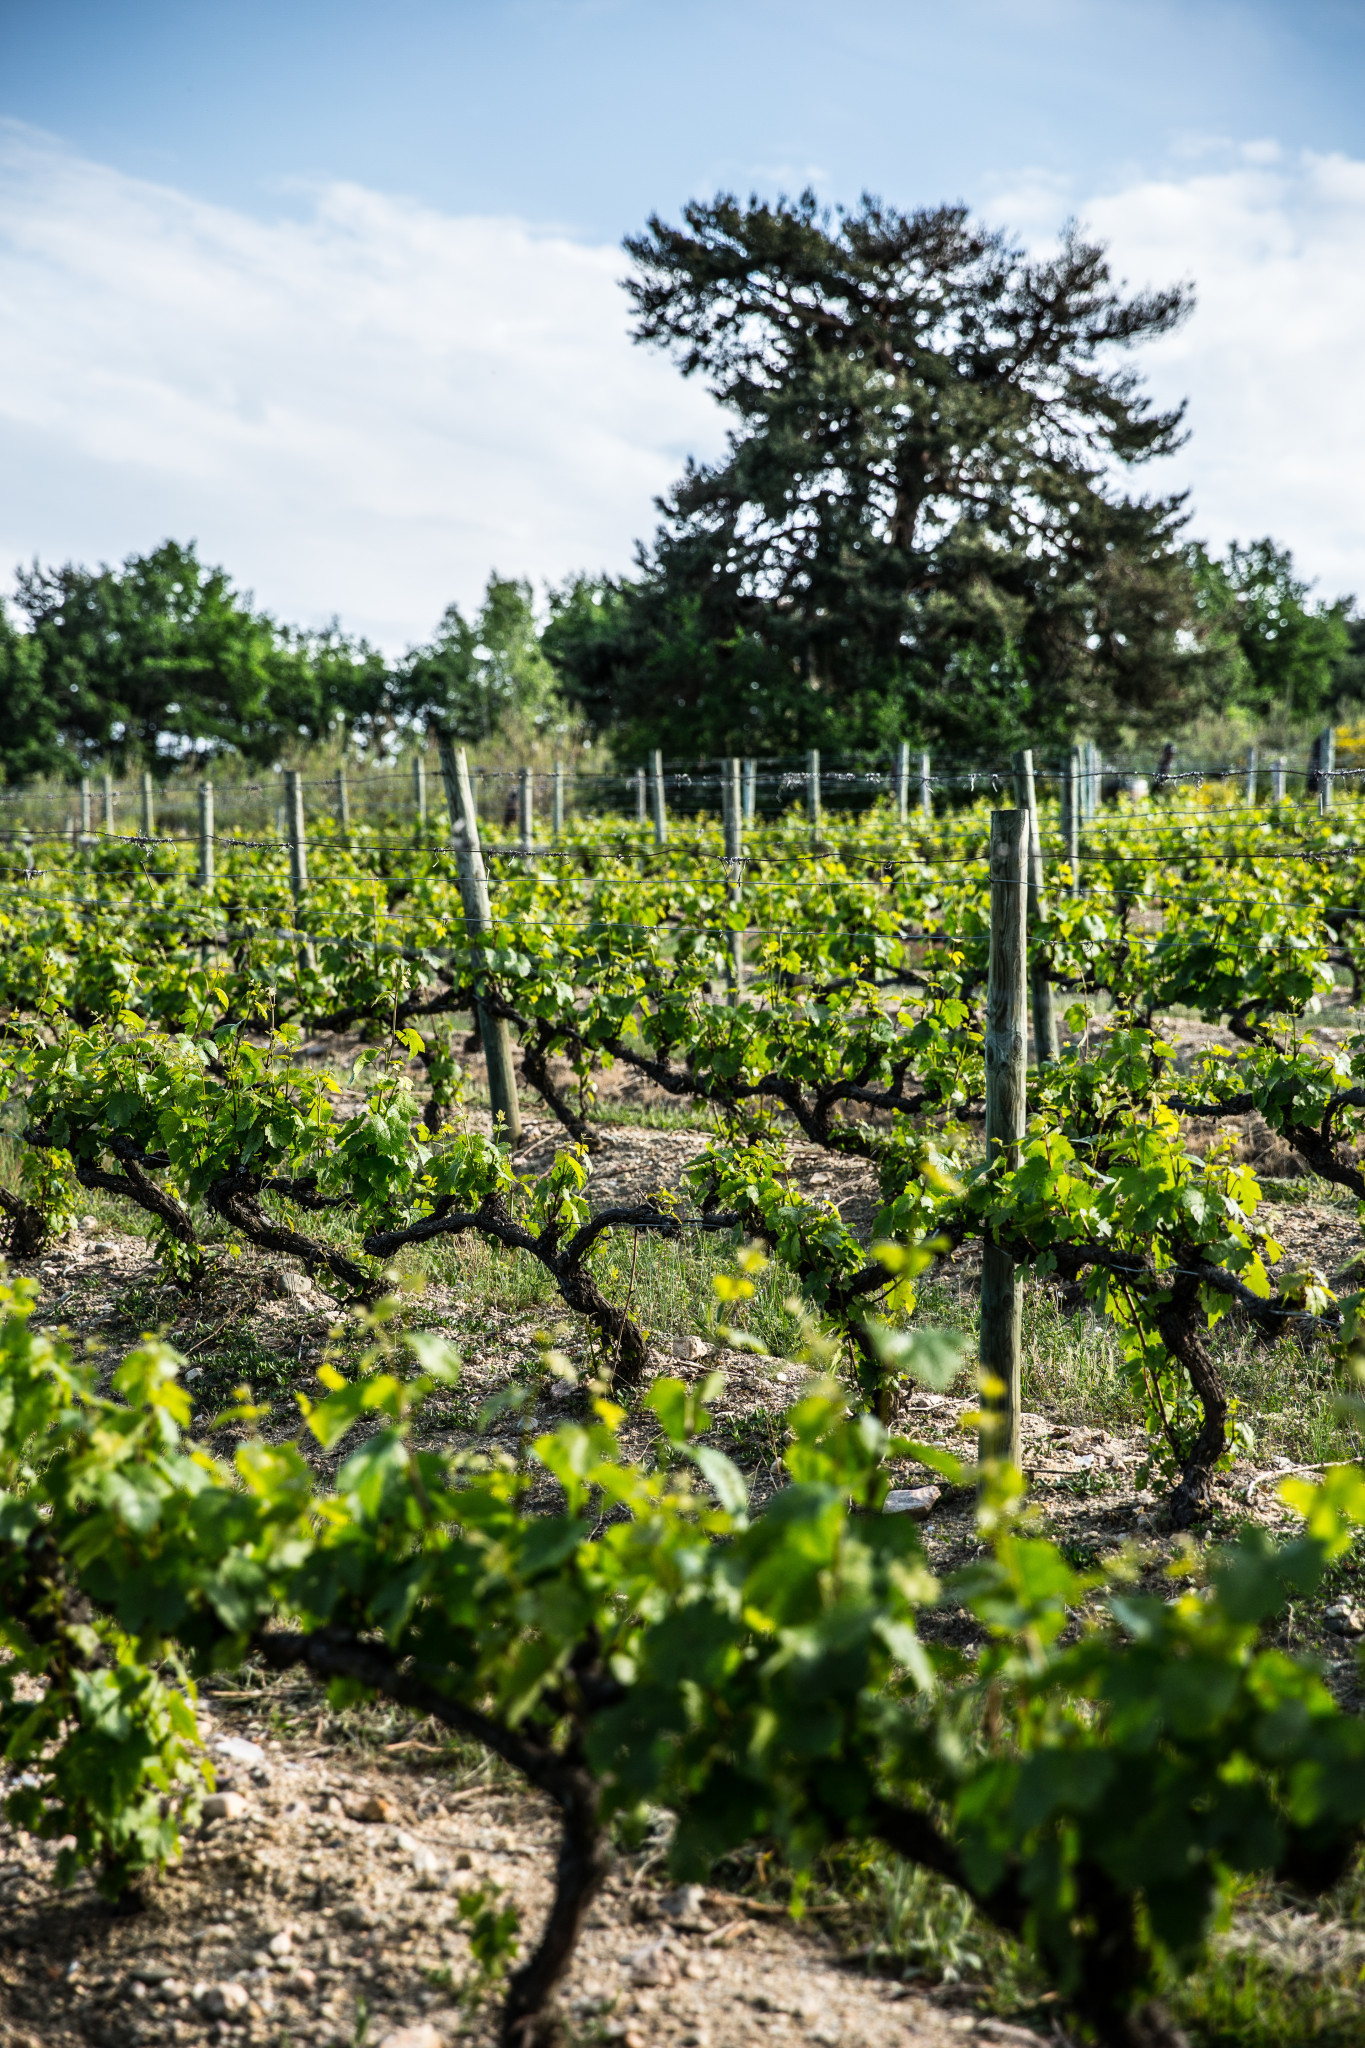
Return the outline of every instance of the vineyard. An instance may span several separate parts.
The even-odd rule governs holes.
[[[625,2037],[610,2011],[565,2019],[561,1992],[614,1859],[660,1839],[677,1882],[704,1886],[760,1849],[800,1902],[843,1858],[876,1852],[932,1878],[1029,1957],[1040,2011],[1103,2043],[1176,2042],[1168,2005],[1248,1885],[1322,1897],[1349,1880],[1365,1820],[1365,1733],[1349,1661],[1328,1680],[1292,1618],[1350,1581],[1361,1520],[1358,1203],[1365,1200],[1365,800],[1326,750],[1312,797],[1261,774],[1163,776],[1154,792],[1090,767],[912,779],[906,754],[878,788],[820,791],[818,761],[758,792],[738,762],[668,792],[658,763],[625,814],[535,816],[527,777],[506,827],[480,819],[464,757],[445,750],[441,804],[350,810],[291,776],[276,827],[216,826],[212,793],[185,832],[98,825],[88,797],[75,830],[11,829],[0,898],[5,1281],[1,1427],[7,1814],[114,1899],[180,1855],[212,1793],[194,1687],[245,1667],[315,1680],[335,1706],[380,1699],[491,1754],[558,1812],[553,1902],[513,1968],[514,1927],[490,1890],[460,1895],[467,2024],[513,2045]],[[92,1207],[149,1246],[163,1325],[262,1260],[318,1323],[307,1370],[230,1378],[149,1336],[116,1364],[39,1323],[39,1273]],[[1028,1315],[1103,1343],[1139,1446],[1141,1512],[1081,1556],[1026,1484],[1044,1419],[1025,1407]],[[536,1306],[538,1342],[473,1397],[458,1327],[429,1328],[418,1289],[439,1270]],[[1232,1381],[1253,1352],[1260,1383],[1318,1387],[1318,1454],[1265,1469],[1262,1423]],[[695,1280],[692,1341],[651,1309]],[[1337,1220],[1318,1244],[1292,1225],[1307,1194]],[[924,1517],[957,1515],[971,1534],[936,1554]],[[738,1411],[714,1363],[760,1392]],[[297,2038],[353,2038],[305,2014]],[[943,1327],[953,1287],[971,1312]]]

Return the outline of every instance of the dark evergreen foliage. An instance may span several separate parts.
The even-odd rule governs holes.
[[[656,218],[629,243],[637,340],[671,349],[686,375],[702,375],[736,420],[724,459],[691,466],[661,508],[664,519],[635,581],[566,592],[547,642],[575,703],[629,753],[655,743],[676,754],[828,745],[842,749],[914,734],[969,746],[1172,723],[1207,688],[1179,497],[1132,497],[1120,487],[1121,474],[1180,445],[1181,414],[1151,407],[1122,351],[1173,328],[1190,303],[1185,288],[1126,296],[1113,286],[1102,249],[1069,229],[1055,258],[1037,263],[953,205],[903,215],[867,197],[855,213],[829,215],[808,191],[792,203],[694,202],[677,229]]]

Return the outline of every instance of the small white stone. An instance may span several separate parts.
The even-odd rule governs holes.
[[[936,1486],[930,1485],[916,1488],[892,1489],[888,1494],[884,1503],[884,1512],[906,1514],[917,1520],[926,1520],[941,1496],[941,1489]]]
[[[659,1338],[658,1347],[663,1355],[682,1361],[700,1360],[710,1355],[713,1347],[698,1335]]]
[[[1365,1615],[1348,1599],[1343,1598],[1326,1608],[1323,1615],[1323,1622],[1326,1629],[1335,1634],[1350,1637],[1357,1637],[1365,1633]]]
[[[292,1935],[289,1929],[283,1929],[272,1937],[267,1945],[268,1954],[276,1958],[288,1956],[292,1950]]]
[[[247,1801],[241,1793],[229,1792],[212,1794],[203,1801],[202,1814],[205,1821],[224,1820],[233,1821],[243,1818],[247,1811]]]
[[[250,2001],[249,1993],[241,1983],[226,1981],[206,1987],[196,1998],[196,2003],[203,2016],[212,2019],[232,2018],[245,2011]]]
[[[232,1736],[218,1736],[212,1744],[215,1752],[238,1764],[248,1767],[263,1765],[266,1760],[266,1753],[260,1745],[244,1738]]]
[[[668,1917],[678,1922],[696,1921],[703,1916],[705,1901],[705,1889],[699,1884],[684,1884],[660,1900],[660,1910]]]

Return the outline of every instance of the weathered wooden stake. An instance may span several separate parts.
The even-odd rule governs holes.
[[[667,820],[662,750],[654,749],[650,757],[650,770],[655,846],[661,848],[665,846],[667,839]]]
[[[1278,804],[1285,800],[1287,788],[1287,758],[1279,755],[1272,764],[1272,787],[1273,801]]]
[[[416,824],[416,833],[419,838],[424,837],[427,817],[426,779],[424,756],[419,752],[413,756],[413,777]]]
[[[1013,756],[1016,802],[1029,816],[1029,850],[1027,866],[1027,916],[1031,925],[1046,918],[1041,832],[1038,821],[1032,750],[1024,748]],[[1030,970],[1035,1061],[1039,1066],[1059,1059],[1059,1037],[1049,959],[1043,950],[1035,945]]]
[[[739,758],[731,757],[724,761],[722,775],[722,813],[726,861],[734,864],[729,868],[727,894],[731,909],[737,909],[742,897],[743,824],[742,765]],[[735,930],[730,933],[727,981],[731,1006],[739,1004],[743,985],[744,972],[742,931]]]
[[[80,830],[82,842],[87,844],[92,836],[92,805],[91,784],[89,778],[82,777],[80,781]]]
[[[746,758],[743,765],[743,820],[746,825],[751,826],[755,823],[756,813],[757,759]]]
[[[647,803],[646,772],[643,766],[635,770],[634,779],[636,798],[636,808],[637,824],[644,825],[647,820]]]
[[[561,759],[554,762],[552,794],[552,834],[554,842],[558,843],[562,836],[564,825],[564,765]]]
[[[350,843],[351,823],[348,781],[345,766],[340,765],[336,777],[336,815],[342,844],[349,848]]]
[[[102,778],[102,788],[104,827],[106,834],[112,835],[115,829],[115,793],[112,777],[106,772]]]
[[[285,777],[285,813],[290,859],[290,886],[296,905],[306,890],[308,877],[302,776],[298,770],[287,770]]]
[[[924,818],[928,819],[932,818],[933,812],[931,765],[931,758],[929,752],[920,752],[920,809]]]
[[[818,749],[810,749],[807,755],[806,789],[808,818],[810,823],[813,844],[818,838],[821,820],[820,754]]]
[[[1062,832],[1070,878],[1070,892],[1073,897],[1079,894],[1080,880],[1079,852],[1080,800],[1079,788],[1080,774],[1080,749],[1073,746],[1063,767],[1062,780]]]
[[[1253,743],[1247,747],[1246,760],[1245,803],[1249,806],[1254,806],[1257,799],[1259,763],[1257,746]]]
[[[526,855],[531,855],[534,847],[534,792],[532,772],[529,767],[523,767],[519,770],[518,783],[518,817],[520,850]]]
[[[466,929],[474,942],[492,929],[491,910],[474,800],[465,750],[441,739],[440,756],[450,823],[451,842],[456,856]],[[505,1019],[493,1016],[478,997],[477,984],[474,1002],[487,1068],[490,1103],[495,1130],[512,1148],[521,1141],[521,1124],[509,1029]]]
[[[150,771],[143,770],[141,780],[142,837],[150,840],[155,834],[155,810],[153,778]]]
[[[902,826],[908,821],[910,773],[910,748],[908,742],[903,741],[898,745],[894,785],[897,817]]]
[[[297,919],[302,908],[308,882],[303,783],[301,771],[288,770],[285,777],[285,811],[290,860],[290,885]],[[315,962],[312,942],[305,938],[299,952],[300,965],[310,969]]]
[[[1026,1126],[1026,883],[1030,813],[1021,809],[992,812],[990,850],[990,932],[984,1042],[987,1164],[1002,1159],[1017,1166]],[[1016,1260],[987,1234],[983,1240],[979,1358],[983,1382],[979,1455],[983,1465],[996,1458],[1018,1465],[1020,1444],[1022,1279]]]
[[[1318,783],[1318,805],[1320,814],[1325,814],[1331,809],[1332,803],[1335,760],[1335,727],[1329,726],[1323,729],[1319,739]]]
[[[198,819],[199,839],[198,862],[198,886],[205,891],[213,890],[215,879],[214,805],[213,784],[206,780],[200,783],[198,793]]]

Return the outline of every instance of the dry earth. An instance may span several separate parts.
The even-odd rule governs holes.
[[[64,1897],[51,1888],[49,1848],[0,1828],[0,1883],[7,1908],[0,1940],[0,2043],[10,2048],[129,2048],[145,2042],[438,2048],[458,2038],[492,2041],[493,2015],[460,2005],[469,1954],[455,1899],[461,1889],[496,1883],[518,1904],[530,1939],[548,1898],[554,1817],[531,1793],[473,1770],[469,1758],[407,1727],[381,1748],[338,1737],[320,1694],[249,1673],[203,1694],[202,1736],[218,1768],[222,1807],[134,1913],[114,1913],[83,1879]],[[1041,2035],[962,2007],[962,1992],[929,1992],[877,1976],[842,1953],[836,1925],[791,1922],[762,1899],[666,1891],[658,1851],[624,1857],[593,1915],[566,1993],[575,2041],[708,2048],[810,2042],[865,2048],[971,2040],[1028,2043]],[[113,1229],[76,1229],[35,1268],[42,1289],[39,1320],[100,1344],[112,1361],[145,1327],[162,1326],[189,1358],[193,1386],[225,1336],[246,1332],[301,1381],[317,1368],[337,1306],[300,1276],[250,1254],[228,1263],[189,1301],[162,1287],[145,1241]],[[1136,1543],[1156,1584],[1166,1559],[1140,1439],[1026,1415],[1023,1459],[1050,1533],[1072,1551],[1096,1556]],[[431,1286],[409,1320],[448,1331],[466,1355],[460,1397],[429,1417],[433,1442],[468,1443],[477,1401],[533,1364],[545,1312],[469,1304],[453,1286]],[[659,1366],[694,1377],[718,1365],[726,1371],[722,1442],[749,1469],[757,1498],[776,1482],[777,1417],[807,1375],[786,1361],[711,1350],[684,1333],[659,1345]],[[1361,1238],[1352,1209],[1300,1199],[1270,1134],[1249,1121],[1236,1143],[1283,1184],[1264,1217],[1290,1261],[1338,1273],[1359,1258]],[[592,1169],[594,1203],[630,1201],[677,1182],[707,1140],[703,1130],[607,1126]],[[875,1177],[864,1163],[797,1146],[797,1178],[865,1233],[875,1208]],[[1231,1937],[1311,1960],[1323,1944],[1365,1940],[1305,1914],[1267,1912]],[[977,1551],[971,1496],[944,1489],[929,1506],[924,1533],[932,1564],[946,1571]],[[1219,1523],[1247,1517],[1289,1527],[1272,1483],[1281,1465],[1240,1462],[1223,1486]],[[909,1434],[961,1450],[968,1399],[920,1392],[908,1396],[898,1422]],[[524,1458],[527,1435],[574,1408],[582,1395],[543,1387],[540,1413],[496,1438],[509,1454]],[[1354,1647],[1330,1634],[1317,1642],[1338,1697],[1360,1704]],[[530,1118],[518,1166],[545,1165],[563,1134],[549,1119]],[[969,1646],[977,1625],[959,1610],[934,1617],[934,1628]],[[293,1434],[293,1403],[285,1398],[267,1433]],[[923,1488],[933,1475],[908,1461],[895,1484]],[[632,1421],[626,1445],[646,1449],[646,1425]],[[957,1284],[972,1288],[972,1260],[963,1258]],[[563,1341],[581,1359],[578,1332]]]
[[[554,1816],[523,1790],[486,1783],[451,1783],[456,1774],[422,1758],[422,1730],[371,1756],[350,1747],[270,1735],[270,1708],[306,1706],[277,1687],[255,1694],[240,1687],[205,1694],[202,1704],[203,1739],[222,1766],[231,1816],[209,1821],[133,1916],[111,1913],[82,1880],[68,1896],[54,1896],[46,1848],[10,1834],[0,1840],[6,1930],[0,1949],[0,2039],[10,2048],[128,2048],[141,2043],[367,2043],[373,2048],[433,2048],[456,2039],[492,2042],[496,2013],[463,2010],[457,1992],[470,1964],[456,1899],[460,1889],[497,1885],[516,1903],[531,1934],[548,1901]],[[576,2041],[706,2048],[808,2042],[837,2048],[945,2048],[950,2041],[1036,2042],[1029,2030],[957,2010],[842,1960],[828,1935],[801,1929],[763,1903],[691,1887],[674,1893],[651,1881],[642,1855],[623,1858],[592,1914],[564,1996]]]

